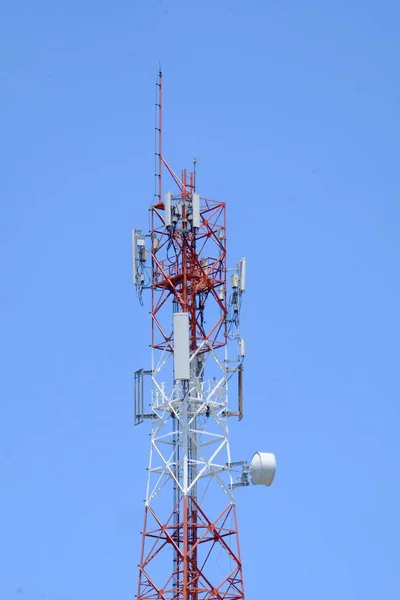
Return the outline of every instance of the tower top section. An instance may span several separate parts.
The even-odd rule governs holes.
[[[144,288],[151,288],[152,302],[152,348],[173,352],[173,335],[171,313],[171,299],[174,313],[180,312],[189,313],[189,337],[190,351],[201,353],[225,346],[233,328],[237,328],[239,321],[240,294],[245,290],[240,284],[238,273],[232,280],[232,291],[228,296],[227,289],[226,241],[226,203],[201,196],[196,189],[196,158],[193,163],[193,171],[182,170],[179,177],[163,156],[163,97],[162,74],[160,70],[157,83],[156,124],[157,139],[157,190],[151,210],[151,230],[148,236],[142,234],[140,230],[135,230],[133,242],[134,250],[134,282],[137,286],[140,300]],[[150,237],[151,270],[147,269],[146,237]]]

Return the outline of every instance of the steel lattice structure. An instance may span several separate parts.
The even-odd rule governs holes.
[[[243,581],[236,513],[233,491],[236,485],[248,485],[246,462],[232,463],[229,449],[228,420],[230,416],[242,417],[242,366],[244,355],[244,343],[239,334],[240,299],[244,290],[245,263],[241,261],[228,280],[226,258],[226,207],[224,203],[202,197],[196,191],[196,173],[183,171],[179,178],[166,161],[162,152],[162,76],[160,72],[157,84],[158,190],[151,208],[151,231],[145,235],[139,229],[133,232],[134,265],[133,276],[140,300],[144,289],[151,289],[152,351],[152,367],[149,371],[140,370],[135,373],[135,424],[149,418],[152,427],[137,598],[141,600],[236,600],[244,598]],[[228,382],[234,374],[238,382],[238,409],[233,413],[228,406]],[[163,175],[168,175],[175,191],[163,193]],[[233,470],[241,468],[239,482],[233,480]],[[147,406],[147,382],[150,389]]]

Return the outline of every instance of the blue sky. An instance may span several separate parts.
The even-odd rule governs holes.
[[[165,77],[165,155],[177,170],[198,157],[198,187],[202,194],[227,202],[230,264],[246,254],[249,268],[242,323],[248,351],[245,376],[245,420],[232,426],[232,457],[249,459],[255,449],[277,453],[278,475],[271,489],[239,489],[237,499],[247,599],[396,600],[400,595],[399,548],[399,355],[400,324],[399,309],[399,40],[400,11],[395,1],[224,1],[196,0],[36,1],[4,2],[0,21],[1,69],[1,237],[0,520],[1,600],[129,600],[136,591],[149,430],[132,426],[132,372],[150,363],[148,309],[139,307],[131,281],[130,228],[147,226],[147,212],[154,190],[154,85],[160,60]]]

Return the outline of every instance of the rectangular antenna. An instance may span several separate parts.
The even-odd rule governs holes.
[[[193,227],[199,228],[200,226],[200,195],[196,193],[193,193],[192,197],[193,219]]]
[[[173,318],[174,342],[174,380],[190,380],[190,363],[189,340],[189,313],[174,313]]]
[[[223,411],[223,416],[231,417],[233,416],[238,417],[238,420],[241,421],[244,415],[243,404],[243,364],[239,364],[239,366],[233,371],[237,371],[238,375],[238,411]]]
[[[238,420],[241,421],[244,415],[243,406],[243,365],[241,364],[238,368]]]
[[[144,377],[147,375],[152,375],[152,371],[147,371],[143,369],[140,369],[134,373],[134,424],[137,425],[141,424],[145,419],[152,418],[152,413],[145,413],[144,408],[145,391],[144,384]]]
[[[132,230],[132,248],[133,272],[132,270],[133,284],[135,284],[136,286],[137,280],[137,269],[136,265],[137,253],[137,237],[136,230]]]
[[[138,281],[138,271],[137,267],[138,263],[138,260],[142,261],[146,259],[145,240],[145,235],[141,233],[141,229],[132,230],[132,241],[133,263],[133,283],[136,285]]]
[[[239,289],[242,294],[245,290],[246,286],[246,272],[247,262],[246,258],[242,258],[239,264]]]
[[[164,212],[165,210],[164,218],[164,222],[165,226],[170,226],[171,224],[171,200],[172,196],[171,192],[166,192],[164,198]]]

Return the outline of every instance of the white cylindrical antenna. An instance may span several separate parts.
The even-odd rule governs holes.
[[[270,486],[274,479],[276,471],[276,459],[274,453],[259,452],[255,452],[250,464],[250,475],[252,483],[256,485],[261,485]]]
[[[245,357],[246,353],[246,345],[245,340],[244,338],[240,338],[239,347],[240,345],[240,355],[242,358]]]

